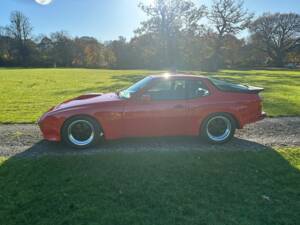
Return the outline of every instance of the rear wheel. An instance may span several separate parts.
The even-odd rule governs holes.
[[[230,141],[234,135],[236,127],[235,121],[230,115],[222,113],[218,113],[220,114],[215,114],[207,118],[205,121],[201,131],[201,136],[207,141],[211,143],[221,144]]]
[[[102,135],[103,137],[103,133],[99,125],[94,119],[84,116],[76,116],[66,121],[62,129],[62,137],[65,143],[74,148],[83,149],[90,147],[97,143],[101,138]]]

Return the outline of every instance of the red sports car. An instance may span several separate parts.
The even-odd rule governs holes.
[[[39,125],[45,139],[52,141],[63,141],[75,148],[86,148],[96,143],[101,139],[110,140],[131,137],[178,136],[201,136],[208,141],[214,143],[223,143],[228,141],[233,137],[236,128],[241,129],[246,124],[263,119],[265,114],[262,110],[262,101],[258,94],[262,88],[234,84],[216,79],[207,77],[188,75],[157,75],[146,77],[125,90],[116,93],[100,94],[89,94],[80,96],[52,108],[40,118]]]

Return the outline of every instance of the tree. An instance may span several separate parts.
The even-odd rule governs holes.
[[[95,68],[98,67],[107,67],[114,63],[114,56],[112,52],[102,44],[95,39],[96,38],[88,37],[82,37],[78,38],[75,38],[75,57],[73,61],[73,65],[83,67]]]
[[[13,58],[11,50],[11,42],[12,42],[11,38],[4,35],[0,35],[0,66],[7,66],[11,64],[13,60]]]
[[[212,70],[217,70],[221,65],[221,49],[224,44],[224,37],[227,35],[235,35],[248,27],[254,14],[249,13],[247,9],[244,9],[244,1],[228,0],[214,0],[208,15],[208,19],[213,26],[215,31],[217,34],[217,38],[215,44],[215,51],[211,60],[216,63],[214,63]]]
[[[133,63],[134,59],[131,53],[132,53],[132,49],[129,43],[127,42],[125,37],[120,36],[117,40],[110,41],[107,45],[108,48],[114,53],[115,57],[115,62],[113,66],[115,68],[119,69],[123,69],[134,68],[135,66]]]
[[[239,66],[246,68],[256,67],[260,67],[265,66],[268,64],[269,58],[265,53],[261,51],[256,48],[257,42],[250,38],[246,38],[248,39],[245,39],[245,43],[240,50],[240,60]]]
[[[134,38],[130,41],[130,49],[129,53],[132,58],[131,60],[132,64],[134,64],[136,68],[159,69],[164,68],[166,67],[164,55],[165,51],[162,51],[163,46],[161,40],[157,35],[152,34],[148,33],[150,34],[144,34]]]
[[[239,39],[233,35],[226,35],[224,38],[224,45],[222,49],[222,56],[224,60],[224,65],[228,68],[232,68],[239,67],[243,62],[243,54],[242,56],[244,45],[245,47],[245,43],[243,39]]]
[[[53,45],[53,52],[54,66],[56,66],[71,67],[72,65],[75,54],[75,47],[74,42],[71,37],[66,33],[68,32],[61,31],[60,32],[56,32],[51,34],[51,38]]]
[[[178,56],[177,42],[182,33],[194,33],[200,32],[199,20],[204,16],[205,12],[205,7],[201,5],[198,9],[193,2],[189,0],[156,0],[152,5],[148,5],[140,4],[140,8],[145,12],[148,17],[151,17],[146,21],[142,22],[140,28],[135,31],[139,35],[151,34],[156,39],[160,39],[161,46],[159,50],[162,52],[164,62],[162,63],[169,68],[176,67],[176,59]]]
[[[289,63],[298,64],[299,66],[300,62],[300,45],[297,45],[297,47],[295,47],[292,51],[288,53],[287,58],[287,59]]]
[[[277,13],[273,14],[264,14],[254,21],[251,25],[250,31],[252,32],[252,37],[257,43],[256,47],[262,51],[268,54],[268,55],[276,66],[283,66],[285,62],[285,59],[288,53],[293,50],[296,46],[300,44],[300,15],[293,13],[285,13],[283,14]]]
[[[11,13],[10,19],[10,23],[6,28],[6,32],[8,36],[15,40],[15,48],[17,49],[19,58],[19,63],[22,64],[26,64],[28,60],[30,52],[30,47],[28,44],[31,37],[31,33],[33,29],[28,18],[23,13],[18,11],[15,11]]]
[[[39,65],[46,66],[46,67],[53,66],[54,62],[55,61],[53,56],[54,50],[54,44],[50,38],[46,36],[42,36],[41,38],[40,36],[40,40],[38,43],[37,47],[39,51],[39,57],[38,61]]]
[[[30,38],[31,37],[31,33],[33,29],[28,18],[22,12],[18,11],[15,11],[11,13],[10,20],[10,25],[6,27],[7,31],[9,35],[10,36],[17,40],[24,42]]]

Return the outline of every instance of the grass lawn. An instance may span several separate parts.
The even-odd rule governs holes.
[[[124,224],[175,225],[211,224],[216,225],[265,225],[282,224],[291,225],[298,224],[300,220],[300,148],[284,148],[275,150],[254,151],[178,152],[111,153],[104,153],[92,156],[51,156],[34,159],[16,158],[0,159],[0,224],[11,225],[20,224],[41,225],[68,225],[91,224],[120,225]]]
[[[158,72],[134,70],[103,70],[81,69],[0,69],[0,88],[1,92],[0,99],[0,123],[29,123],[36,122],[40,115],[51,107],[69,98],[88,92],[105,92],[114,91],[123,88],[140,79],[147,74],[156,73]],[[263,93],[264,99],[264,109],[270,116],[287,115],[300,115],[300,71],[259,70],[241,71],[225,70],[215,74],[205,74],[212,75],[217,75],[224,78],[263,87],[267,90]]]

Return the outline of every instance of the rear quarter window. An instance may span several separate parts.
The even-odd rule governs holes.
[[[213,78],[209,78],[210,82],[216,87],[220,90],[225,91],[235,91],[239,92],[242,91],[247,91],[248,89],[248,87],[244,85],[231,83],[230,82],[217,79]]]

